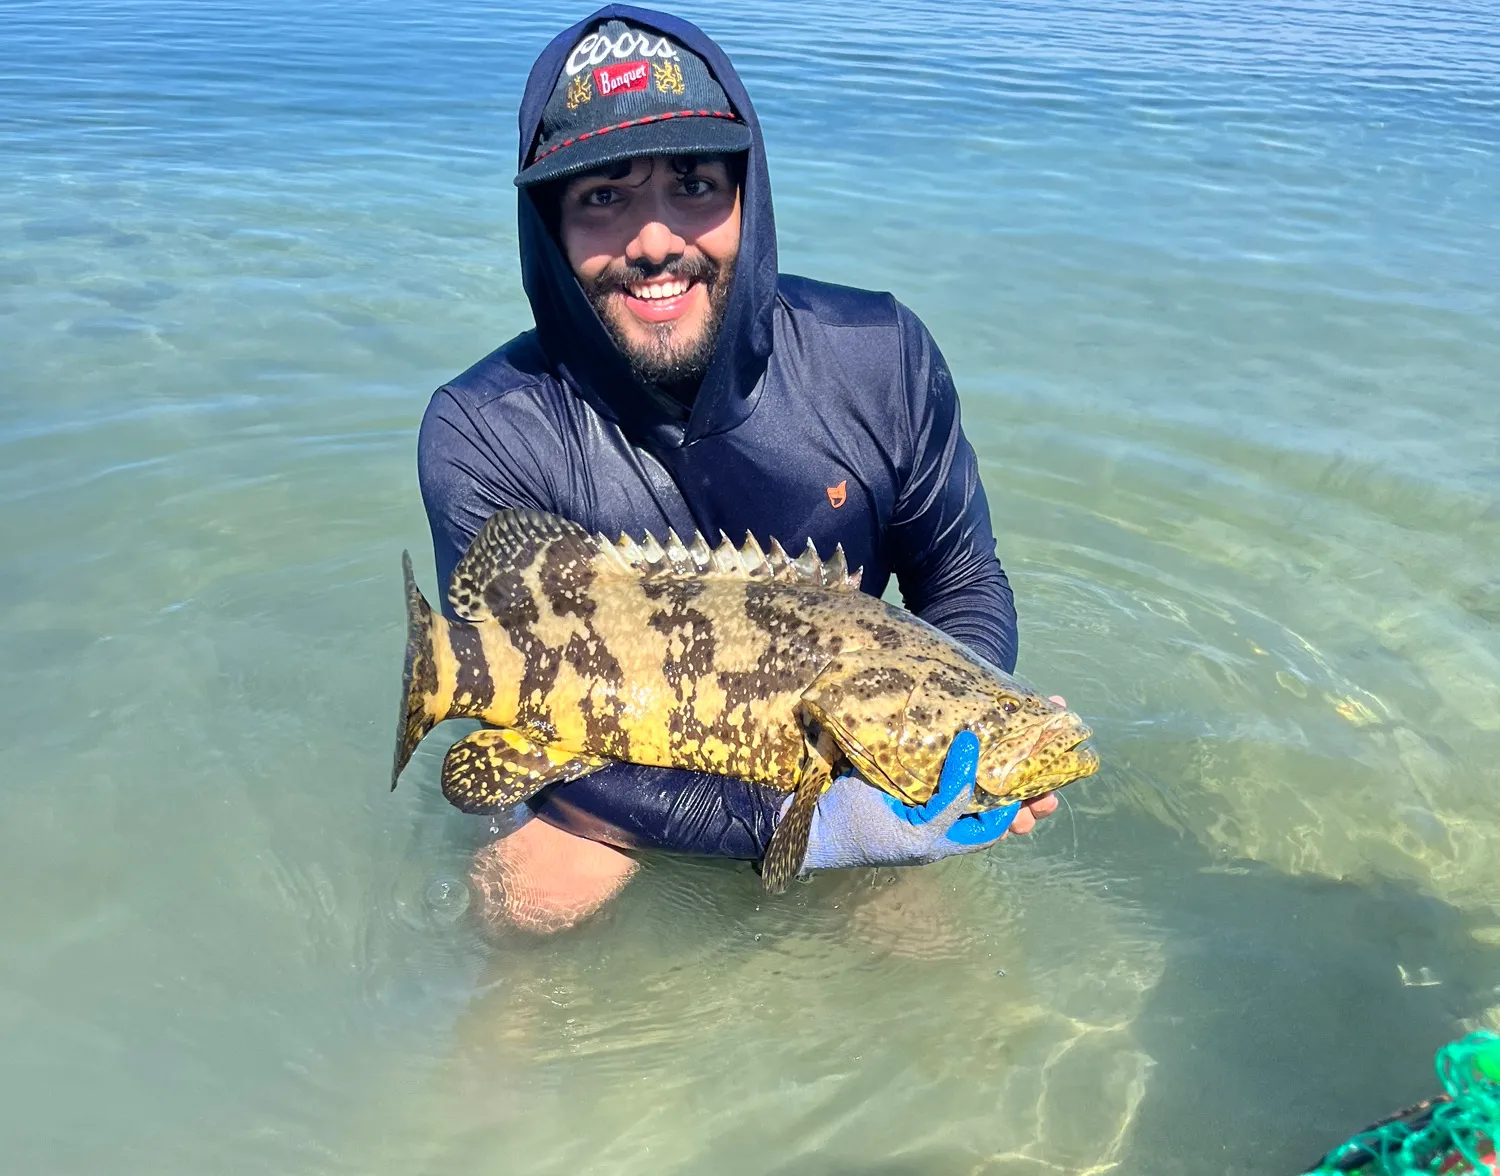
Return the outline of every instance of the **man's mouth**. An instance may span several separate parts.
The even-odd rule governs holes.
[[[685,293],[691,284],[688,280],[679,278],[634,284],[628,288],[631,295],[637,298],[650,300],[669,299]]]
[[[622,292],[627,306],[633,314],[645,321],[659,323],[680,318],[696,300],[694,292],[701,284],[697,279],[673,278],[659,278],[626,285]]]

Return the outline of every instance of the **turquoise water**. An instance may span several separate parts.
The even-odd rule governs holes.
[[[1500,1017],[1500,8],[1493,4],[1303,3],[683,4],[738,62],[767,128],[784,269],[893,291],[927,320],[954,368],[1022,614],[1022,670],[1091,718],[1106,765],[1037,834],[984,856],[917,871],[826,875],[772,903],[744,866],[654,858],[603,916],[556,940],[482,937],[469,909],[465,864],[488,828],[449,809],[436,790],[436,736],[393,796],[386,789],[402,632],[398,556],[409,545],[432,583],[412,450],[428,391],[528,323],[513,232],[514,107],[534,53],[584,7],[302,2],[51,4],[6,0],[0,42],[0,712],[7,721],[0,865],[0,1141],[7,1171],[61,1173],[753,1173],[897,1176],[1290,1172],[1379,1114],[1431,1091],[1430,1053],[1465,1029]]]

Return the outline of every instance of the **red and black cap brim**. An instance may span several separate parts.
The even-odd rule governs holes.
[[[728,111],[687,110],[651,115],[583,133],[548,149],[513,178],[518,188],[567,177],[622,160],[645,156],[710,154],[741,152],[751,148],[752,130]]]

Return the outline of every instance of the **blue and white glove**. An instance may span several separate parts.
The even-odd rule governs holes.
[[[803,871],[893,865],[921,864],[989,848],[1006,833],[1020,808],[1020,801],[978,814],[965,813],[974,788],[980,745],[974,733],[963,731],[952,740],[935,794],[922,806],[908,806],[854,774],[837,778],[819,800],[813,819]]]

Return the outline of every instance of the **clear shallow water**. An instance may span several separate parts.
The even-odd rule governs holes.
[[[27,4],[0,9],[0,379],[0,698],[7,748],[0,857],[0,1141],[16,1171],[990,1174],[1284,1172],[1430,1085],[1431,1050],[1500,1007],[1500,771],[1500,11],[1493,4],[687,5],[738,62],[767,125],[785,269],[894,291],[929,322],[956,372],[1022,613],[1022,669],[1094,719],[1108,766],[1033,838],[925,871],[827,876],[767,903],[745,867],[655,858],[600,920],[555,941],[481,939],[458,883],[486,827],[449,810],[433,786],[442,739],[425,748],[401,792],[385,792],[401,624],[397,554],[427,549],[413,468],[414,431],[429,390],[528,322],[515,264],[511,170],[515,102],[535,51],[582,8],[375,4]]]

